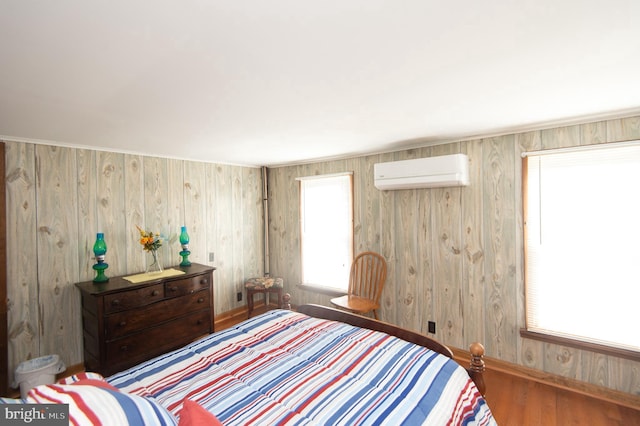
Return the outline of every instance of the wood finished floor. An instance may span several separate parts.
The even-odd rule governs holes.
[[[498,424],[502,426],[518,425],[564,425],[607,425],[640,426],[640,407],[633,409],[577,393],[497,371],[487,371],[485,375],[487,390],[486,400]]]
[[[530,425],[557,426],[573,425],[606,426],[640,426],[640,407],[634,409],[622,406],[578,393],[558,388],[497,371],[487,371],[485,375],[487,390],[486,399],[499,426],[526,426]],[[216,324],[216,331],[232,326],[246,317],[222,321]],[[265,306],[254,310],[253,316],[266,311]]]

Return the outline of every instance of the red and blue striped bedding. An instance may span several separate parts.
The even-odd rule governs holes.
[[[336,322],[318,319],[290,311],[276,310],[248,320],[235,327],[210,335],[179,350],[166,354],[108,378],[109,382],[124,391],[153,398],[179,418],[184,399],[194,400],[212,413],[225,425],[325,424],[331,425],[386,424],[495,424],[489,409],[463,368],[452,360],[427,349],[381,333]]]

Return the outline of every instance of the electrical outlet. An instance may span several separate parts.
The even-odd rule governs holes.
[[[433,321],[428,321],[428,332],[434,334],[436,333],[436,323]]]
[[[237,301],[240,302],[242,301],[242,292],[237,292]]]
[[[209,262],[213,262],[214,260],[214,252],[209,252]]]

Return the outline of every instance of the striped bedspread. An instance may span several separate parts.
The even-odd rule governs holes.
[[[431,351],[385,334],[308,316],[290,311],[276,310],[253,318],[234,327],[208,336],[181,349],[164,355],[112,376],[108,380],[111,384],[130,393],[152,397],[179,418],[185,398],[193,400],[211,412],[225,425],[254,425],[299,424],[303,425],[416,424],[442,425],[449,424],[495,424],[489,409],[463,368],[454,361]]]

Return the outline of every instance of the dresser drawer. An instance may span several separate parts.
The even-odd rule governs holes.
[[[150,304],[158,301],[164,299],[164,292],[163,283],[158,284],[142,288],[131,290],[122,291],[117,293],[109,294],[104,296],[104,310],[106,314],[122,311]]]
[[[108,316],[106,320],[106,339],[110,340],[147,328],[172,320],[191,312],[210,308],[210,293],[207,291],[200,291],[181,297],[169,299],[148,306],[142,309],[136,309],[115,313]]]
[[[106,343],[106,352],[105,373],[109,375],[138,363],[182,346],[200,337],[209,333],[212,321],[211,310],[197,312],[125,337]]]
[[[165,297],[176,297],[186,295],[208,288],[211,284],[211,274],[204,274],[206,275],[195,276],[195,277],[178,280],[169,281],[165,283]]]

